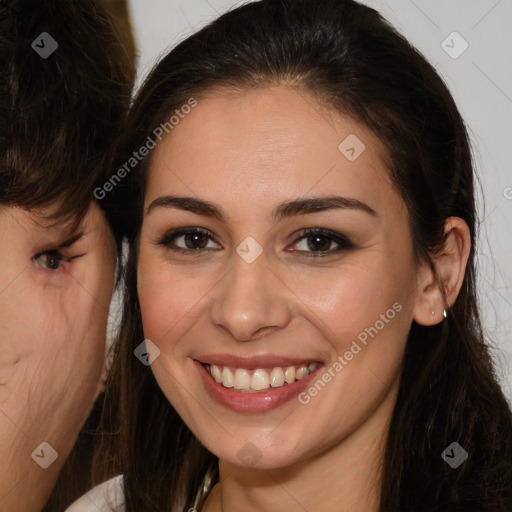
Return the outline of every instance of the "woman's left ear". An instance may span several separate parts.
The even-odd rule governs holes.
[[[419,325],[430,326],[440,323],[444,318],[443,311],[453,305],[457,297],[463,282],[467,263],[471,248],[471,237],[469,228],[466,222],[458,217],[449,217],[445,221],[444,237],[445,241],[443,247],[435,254],[431,256],[432,261],[435,271],[426,263],[422,264],[418,277],[418,284],[416,301],[413,312],[413,318]],[[443,297],[442,289],[446,295]]]

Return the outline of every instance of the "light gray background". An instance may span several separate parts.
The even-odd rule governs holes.
[[[483,320],[487,335],[496,347],[494,352],[498,365],[498,370],[508,397],[512,399],[512,176],[511,168],[512,124],[512,67],[509,59],[512,46],[512,0],[364,0],[364,3],[377,9],[425,55],[443,77],[453,94],[461,112],[470,129],[477,172],[483,193],[479,195],[479,216],[482,221],[479,240],[479,286]],[[228,9],[246,2],[223,0],[129,0],[129,4],[139,56],[138,67],[138,85],[157,60],[166,50]],[[457,36],[448,38],[456,30],[469,45],[466,51],[456,58],[449,56],[441,45],[446,40],[453,53],[463,48],[463,42]]]

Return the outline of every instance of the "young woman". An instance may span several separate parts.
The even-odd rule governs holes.
[[[127,110],[134,67],[119,39],[112,21],[98,2],[91,0],[64,3],[52,0],[2,2],[0,6],[0,265],[0,452],[2,459],[0,474],[0,511],[39,512],[47,501],[68,456],[102,386],[101,377],[105,359],[105,339],[108,310],[113,289],[116,258],[116,240],[107,221],[108,199],[101,203],[93,199],[93,190],[109,176],[112,143],[118,135]],[[61,510],[77,497],[75,486],[82,481],[75,471],[73,485],[66,484],[67,502],[52,501],[51,510]],[[87,488],[78,486],[79,495]],[[87,474],[87,465],[80,468]]]
[[[316,510],[341,512],[512,511],[512,414],[496,378],[481,327],[476,300],[474,255],[476,225],[471,154],[465,125],[446,86],[429,63],[374,10],[350,0],[263,0],[234,9],[177,46],[154,69],[134,102],[119,163],[130,168],[115,191],[125,206],[120,222],[130,243],[123,327],[116,350],[104,420],[104,442],[96,457],[101,477],[119,476],[108,484],[125,511],[163,511]],[[109,503],[100,486],[87,499]]]

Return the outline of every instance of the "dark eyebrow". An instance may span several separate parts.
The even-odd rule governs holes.
[[[296,215],[304,215],[331,209],[348,209],[359,210],[376,217],[378,213],[365,203],[353,198],[348,198],[340,196],[329,196],[326,197],[299,199],[280,204],[273,213],[273,218],[277,221]]]
[[[359,210],[374,216],[378,215],[370,206],[356,199],[336,196],[314,198],[298,199],[279,204],[272,214],[272,219],[276,221],[298,215],[305,215],[336,208],[341,209],[350,209]],[[157,207],[170,208],[176,208],[216,219],[225,222],[226,217],[219,206],[211,202],[191,197],[169,196],[161,196],[151,202],[145,213],[148,214]]]

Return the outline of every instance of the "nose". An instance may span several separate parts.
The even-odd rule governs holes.
[[[253,341],[285,327],[291,321],[291,292],[284,283],[271,268],[263,253],[253,263],[248,263],[235,253],[233,257],[233,266],[216,288],[216,294],[213,298],[210,312],[211,320],[216,327],[229,333],[236,341]]]

